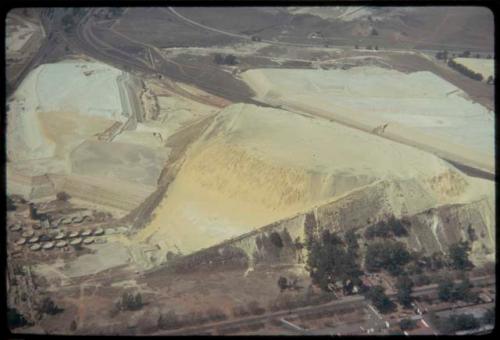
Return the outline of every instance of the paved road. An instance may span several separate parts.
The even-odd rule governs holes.
[[[202,24],[186,17],[178,12],[174,8],[170,7],[168,8],[174,15],[188,23],[213,32],[246,40],[251,40],[253,36],[239,34],[222,30]],[[469,50],[475,53],[490,54],[494,52],[490,51],[480,51],[474,48],[461,45],[444,45],[437,43],[427,43],[423,42],[428,45],[432,45],[439,46],[439,49],[421,49],[418,51],[435,55],[436,53],[445,49],[451,53],[451,51],[462,51]],[[318,47],[324,44],[313,44],[295,43],[270,40],[263,40],[260,42],[270,43],[268,44],[284,45],[302,47]],[[326,37],[322,40],[348,40],[348,38],[342,37]],[[352,42],[342,45],[337,43],[334,47],[354,47]],[[417,49],[406,49],[411,50],[417,51]]]

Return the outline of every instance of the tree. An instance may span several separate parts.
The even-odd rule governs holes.
[[[276,232],[272,232],[270,235],[270,240],[273,245],[278,248],[283,248],[283,242],[280,235]]]
[[[125,291],[122,295],[121,299],[118,303],[118,306],[117,306],[119,310],[137,310],[142,308],[143,306],[142,295],[139,293],[133,294],[126,292]]]
[[[365,260],[365,268],[369,271],[378,271],[382,269],[388,270],[392,275],[396,275],[402,272],[401,266],[403,266],[410,261],[410,255],[404,243],[397,241],[377,241],[368,245]]]
[[[278,280],[278,287],[279,287],[281,292],[282,292],[289,287],[288,282],[288,280],[284,277],[280,276],[280,278]]]
[[[407,276],[400,276],[397,281],[396,283],[397,293],[397,299],[400,304],[408,309],[411,305],[412,299],[411,294],[413,285],[413,281]]]
[[[71,196],[65,192],[63,191],[59,192],[56,195],[57,200],[66,202],[67,201],[71,198]]]
[[[359,46],[357,45],[354,46],[355,49],[359,49]]]
[[[453,244],[449,247],[449,256],[451,260],[453,268],[459,270],[464,270],[469,269],[472,265],[468,258],[469,247],[467,242],[461,242]]]
[[[228,54],[224,59],[224,63],[228,65],[235,65],[237,64],[237,60],[235,56],[231,54]]]
[[[355,250],[359,248],[358,239],[358,238],[355,232],[351,229],[352,230],[347,231],[345,235],[344,236],[345,242],[347,245],[348,249],[350,249]]]
[[[481,320],[482,323],[486,325],[494,325],[495,323],[495,309],[493,308],[489,308],[483,316]]]
[[[382,313],[387,313],[392,311],[396,308],[394,304],[385,293],[384,287],[380,286],[373,286],[366,293],[365,297],[370,300],[375,307]]]
[[[374,36],[378,36],[378,31],[374,28],[372,28],[371,35]]]
[[[14,211],[16,210],[16,206],[14,202],[10,196],[7,196],[7,211]]]
[[[450,317],[446,318],[438,323],[438,327],[441,332],[445,334],[452,334],[458,331],[464,330],[468,330],[478,328],[480,324],[479,320],[474,317],[473,315],[469,314],[460,314],[456,315],[451,315]]]
[[[460,300],[470,302],[474,302],[478,299],[478,295],[470,289],[474,286],[473,285],[467,277],[464,277],[461,282],[454,287],[452,294],[452,299],[455,300]]]
[[[75,332],[77,328],[77,324],[76,320],[73,320],[70,325],[70,330],[74,332],[74,330]]]
[[[39,304],[38,303],[37,310],[41,313],[42,313],[50,315],[54,315],[62,311],[62,309],[58,307],[50,297],[44,297]]]
[[[7,320],[9,328],[13,329],[16,328],[25,326],[27,323],[27,321],[24,316],[21,313],[20,314],[16,308],[8,308],[7,315]]]
[[[438,283],[438,296],[440,300],[444,301],[448,301],[452,300],[453,296],[453,281],[448,277],[446,277],[441,279]]]
[[[215,54],[214,58],[214,62],[219,65],[224,63],[224,57],[220,54]]]
[[[265,313],[265,309],[261,307],[257,301],[252,301],[248,303],[247,308],[250,313],[254,315],[260,315]]]
[[[347,251],[342,239],[335,234],[331,234],[329,230],[325,230],[321,236],[321,241],[314,238],[309,239],[309,254],[307,264],[313,283],[319,286],[325,291],[329,291],[328,285],[334,281],[342,280],[345,284],[350,279],[355,285],[360,281],[359,277],[362,273],[357,262],[355,257]]]
[[[399,324],[401,330],[405,331],[406,330],[410,330],[416,328],[417,325],[415,320],[409,319],[402,319]]]

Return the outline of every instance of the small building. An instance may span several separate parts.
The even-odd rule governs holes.
[[[32,229],[37,230],[41,229],[43,227],[39,224],[36,223],[31,225]]]

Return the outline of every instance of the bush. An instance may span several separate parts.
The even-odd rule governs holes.
[[[247,316],[251,314],[244,306],[239,305],[234,307],[233,308],[232,312],[233,316],[238,317],[242,317]]]
[[[227,319],[227,315],[221,310],[217,308],[210,308],[206,313],[207,316],[210,321],[220,321],[225,320]]]
[[[120,300],[117,305],[119,311],[120,310],[138,310],[142,308],[143,306],[142,296],[140,293],[136,293],[135,295],[130,293],[124,292]]]
[[[278,280],[278,287],[279,287],[281,292],[282,292],[289,287],[288,282],[288,280],[284,277],[280,277]]]
[[[177,315],[174,311],[170,311],[168,312],[160,315],[160,316],[157,323],[158,324],[158,328],[163,329],[171,329],[180,328],[182,325],[178,316]]]
[[[65,201],[65,202],[69,200],[71,197],[70,195],[63,191],[62,192],[58,192],[56,195],[57,200],[61,201]]]
[[[250,313],[254,315],[260,315],[265,313],[265,308],[261,307],[257,301],[250,301],[252,302],[248,303],[247,308]]]

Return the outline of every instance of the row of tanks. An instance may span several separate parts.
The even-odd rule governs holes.
[[[81,231],[61,232],[53,236],[45,234],[38,236],[36,236],[33,230],[26,231],[21,234],[22,237],[16,240],[15,244],[19,246],[30,245],[30,250],[37,251],[41,249],[49,250],[55,248],[63,248],[68,245],[76,246],[82,244],[89,245],[95,241],[95,236],[100,236],[104,235],[104,228],[98,228],[94,230],[89,229]]]

